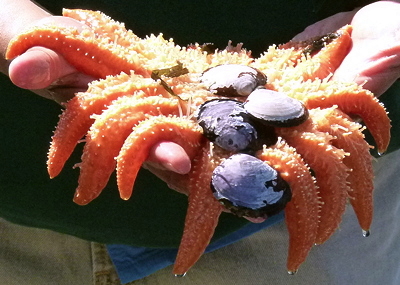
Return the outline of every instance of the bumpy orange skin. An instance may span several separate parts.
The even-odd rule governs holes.
[[[353,26],[347,25],[337,31],[321,37],[317,37],[301,43],[295,42],[290,42],[280,46],[283,49],[293,48],[297,49],[297,57],[291,61],[296,61],[307,51],[307,57],[311,57],[313,62],[316,64],[316,68],[311,70],[306,69],[310,66],[310,62],[303,62],[298,65],[300,73],[304,81],[311,80],[318,78],[320,79],[325,78],[334,72],[338,68],[350,49],[352,44],[351,35]],[[323,44],[323,47],[316,45],[315,43]],[[334,58],[330,55],[334,53]]]
[[[190,49],[181,48],[159,36],[152,35],[143,40],[119,23],[99,12],[80,10],[64,10],[64,15],[75,19],[89,27],[81,30],[48,26],[34,27],[10,41],[6,56],[11,60],[36,44],[56,50],[81,71],[101,79],[90,84],[86,92],[79,93],[67,103],[54,134],[48,157],[48,171],[51,178],[58,175],[79,141],[86,134],[86,144],[80,167],[81,173],[74,201],[79,204],[87,204],[99,195],[116,166],[121,199],[130,198],[138,169],[146,159],[152,146],[159,141],[168,140],[180,144],[193,158],[191,172],[181,180],[189,182],[183,192],[188,194],[189,204],[184,231],[174,270],[175,275],[184,275],[202,255],[214,232],[222,207],[214,198],[209,187],[212,172],[216,166],[232,154],[210,144],[202,135],[193,114],[200,104],[215,97],[199,80],[199,75],[209,67],[229,63],[249,65],[266,74],[268,81],[265,87],[282,92],[303,102],[311,115],[306,122],[296,127],[275,129],[280,138],[276,144],[260,150],[257,156],[276,169],[292,188],[293,196],[285,210],[289,235],[288,272],[295,273],[315,243],[322,243],[330,237],[339,225],[348,197],[355,210],[361,227],[366,234],[370,229],[372,218],[373,176],[369,144],[365,142],[361,127],[346,115],[359,115],[373,135],[380,153],[386,151],[390,138],[390,122],[385,109],[372,93],[353,83],[330,82],[329,77],[341,63],[351,45],[351,26],[346,26],[330,35],[323,46],[312,41],[285,44],[279,47],[271,46],[266,53],[254,60],[246,50],[235,52],[219,51],[214,54],[204,54],[200,46],[192,45]],[[151,71],[171,68],[179,63],[189,72],[169,77],[162,75],[153,80]]]
[[[61,114],[59,122],[52,138],[51,146],[49,151],[47,164],[50,177],[56,177],[61,171],[65,163],[75,148],[77,143],[88,131],[94,120],[91,115],[100,114],[116,99],[127,95],[131,95],[139,98],[147,96],[167,94],[167,92],[157,83],[150,79],[144,80],[136,74],[128,75],[123,73],[117,77],[109,77],[91,84],[86,92],[82,93],[77,93],[75,97],[66,103],[66,110]]]
[[[136,96],[131,97],[122,97],[111,104],[109,109],[105,110],[102,115],[93,123],[86,137],[86,141],[82,157],[82,162],[78,165],[81,169],[79,180],[79,184],[75,194],[74,200],[77,204],[84,205],[91,201],[101,193],[102,189],[106,186],[111,175],[115,168],[115,158],[119,153],[124,143],[131,133],[133,128],[148,116],[156,116],[162,113],[178,115],[177,100],[154,96],[141,99]],[[128,191],[121,191],[121,198],[128,199],[130,195],[126,194],[122,195]],[[144,141],[137,145],[141,146],[140,150],[144,149]],[[146,154],[140,164],[147,158]],[[138,157],[133,161],[138,161]]]
[[[271,148],[266,148],[257,156],[261,159],[273,166],[290,185],[292,192],[292,200],[287,205],[285,209],[285,218],[289,234],[289,250],[288,255],[287,268],[290,273],[295,273],[298,269],[300,265],[306,258],[311,248],[315,244],[319,222],[318,215],[320,209],[318,193],[318,188],[315,183],[315,179],[311,176],[309,168],[301,157],[294,148],[290,147],[287,143],[281,141]]]
[[[47,31],[45,38],[40,31],[35,30],[27,32],[24,43],[24,45],[18,44],[14,47],[12,46],[13,42],[12,42],[9,50],[15,52],[8,52],[6,56],[11,58],[26,51],[29,47],[39,45],[51,49],[57,50],[73,65],[80,71],[84,73],[90,74],[98,78],[104,78],[108,75],[117,75],[122,71],[129,72],[130,70],[137,69],[139,74],[140,66],[140,63],[136,62],[132,62],[125,58],[116,56],[108,49],[97,50],[97,43],[86,44],[84,40],[77,40],[76,37],[80,33],[76,31],[70,36],[75,37],[73,44],[71,44],[70,38],[57,29],[53,31]],[[149,74],[143,69],[140,74],[145,75]],[[55,41],[46,41],[46,37],[49,39],[58,39]],[[80,53],[78,57],[73,55],[73,53]],[[107,66],[104,62],[108,62]]]
[[[348,193],[349,199],[357,216],[360,226],[368,236],[373,216],[373,205],[374,175],[372,165],[372,157],[369,151],[370,146],[365,140],[361,130],[363,130],[361,125],[353,121],[345,114],[336,108],[318,109],[311,110],[320,118],[316,121],[318,130],[326,132],[333,136],[332,145],[338,148],[342,149],[350,155],[345,156],[343,162],[351,171],[351,175],[348,176],[347,181],[349,184]]]
[[[327,108],[336,105],[346,114],[353,114],[361,116],[365,124],[373,136],[377,145],[378,151],[381,155],[385,152],[388,146],[390,139],[390,126],[390,119],[388,118],[386,110],[383,108],[376,107],[376,104],[380,104],[377,98],[370,92],[366,90],[355,91],[353,92],[341,92],[327,96],[311,97],[307,98],[306,105],[310,109],[319,107],[322,108]]]
[[[345,152],[332,146],[330,141],[334,138],[326,133],[320,133],[316,130],[314,121],[312,115],[306,122],[299,126],[291,128],[281,128],[277,129],[279,135],[286,140],[289,145],[296,146],[296,150],[314,171],[317,185],[319,189],[319,196],[321,201],[324,205],[321,209],[319,215],[319,221],[315,243],[320,244],[327,240],[334,232],[337,228],[341,220],[340,217],[344,214],[348,189],[349,187],[346,181],[349,174],[349,169],[342,161],[345,156]]]
[[[220,159],[214,159],[210,153],[206,146],[198,157],[195,158],[193,168],[190,177],[188,201],[189,202],[184,231],[173,270],[174,275],[183,276],[190,268],[199,259],[209,243],[212,237],[220,215],[222,211],[222,206],[213,196],[210,190],[211,176],[213,170],[219,164]]]
[[[202,132],[200,127],[192,122],[182,118],[159,116],[158,115],[141,122],[135,127],[133,132],[127,137],[116,159],[117,163],[117,179],[118,187],[120,191],[120,195],[122,199],[129,199],[131,195],[132,189],[141,165],[145,162],[152,146],[161,141],[169,141],[177,143],[185,150],[189,157],[193,157],[199,150],[199,148],[202,144]]]

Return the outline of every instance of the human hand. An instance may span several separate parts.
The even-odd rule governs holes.
[[[353,28],[352,37],[353,45],[349,53],[338,68],[333,75],[332,79],[341,81],[354,82],[358,83],[378,96],[385,92],[400,76],[400,1],[379,1],[353,11],[339,13],[318,22],[306,28],[305,31],[297,35],[293,40],[298,41],[307,40],[314,37],[323,35],[336,30],[347,24],[351,24]],[[163,180],[169,180],[174,181],[176,177],[168,177],[168,174],[160,172],[162,178],[164,176]]]
[[[379,1],[360,9],[355,15],[351,23],[353,27],[352,40],[353,38],[353,45],[349,53],[334,74],[333,79],[344,81],[354,81],[379,96],[387,90],[400,76],[400,2],[392,1]]]
[[[37,94],[60,103],[65,102],[73,97],[76,92],[87,90],[87,84],[92,81],[98,79],[79,72],[71,65],[59,54],[53,50],[42,47],[33,47],[12,61],[9,67],[9,76],[13,83],[19,87],[31,90]],[[160,142],[154,146],[149,156],[148,163],[148,168],[159,176],[169,184],[175,181],[173,188],[183,190],[185,184],[177,175],[185,174],[189,172],[191,167],[191,160],[181,146],[171,142]],[[58,16],[49,16],[34,23],[33,26],[52,24],[60,26],[75,27],[82,30],[85,26],[74,19]],[[178,181],[180,186],[178,188],[177,183]]]
[[[378,1],[355,11],[340,13],[309,26],[305,31],[295,37],[294,41],[303,40],[312,37],[325,34],[335,30],[346,24],[351,24],[353,28],[352,37],[353,45],[349,53],[335,72],[332,79],[342,81],[353,81],[361,85],[378,96],[385,92],[400,76],[400,1]]]
[[[85,91],[88,83],[96,79],[90,76],[80,73],[72,66],[59,54],[53,50],[38,46],[31,48],[11,62],[9,68],[9,76],[12,82],[18,87],[31,90],[39,95],[60,103],[64,102],[73,97],[76,92]],[[50,16],[33,23],[32,26],[38,26],[48,24],[53,24],[59,26],[71,26],[80,29],[84,28],[84,25],[73,19],[59,16]]]

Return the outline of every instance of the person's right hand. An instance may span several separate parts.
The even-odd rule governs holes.
[[[12,82],[18,87],[31,90],[36,93],[42,96],[55,101],[59,103],[64,102],[73,97],[76,92],[85,91],[89,82],[98,79],[79,72],[72,66],[59,54],[53,50],[38,46],[31,48],[21,55],[12,61],[9,67],[9,76]],[[49,16],[38,21],[32,24],[32,26],[38,26],[48,24],[53,24],[59,26],[70,26],[81,29],[85,26],[74,19],[58,16]]]
[[[37,94],[60,103],[65,102],[72,98],[76,92],[87,90],[88,82],[99,79],[79,72],[71,65],[59,54],[53,50],[38,46],[29,49],[24,53],[16,58],[10,63],[9,70],[9,77],[16,86],[30,90]],[[182,192],[186,192],[187,177],[182,175],[188,173],[191,168],[191,159],[182,147],[172,142],[163,141],[156,144],[150,152],[146,166],[154,173],[169,184],[171,188]],[[40,20],[31,26],[38,26],[48,24],[53,24],[59,26],[75,27],[81,29],[86,26],[73,19],[60,16],[50,16]]]

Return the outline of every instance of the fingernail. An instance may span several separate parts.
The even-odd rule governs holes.
[[[174,165],[170,163],[166,163],[162,165],[169,170],[179,174],[186,174],[190,171],[191,167],[191,165],[190,161],[187,161],[177,164]]]

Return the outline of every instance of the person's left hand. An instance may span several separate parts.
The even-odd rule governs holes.
[[[352,37],[353,44],[350,51],[333,75],[332,80],[355,82],[379,96],[387,90],[400,76],[400,1],[379,1],[350,12],[339,13],[314,24],[308,27],[292,40],[299,41],[322,35],[334,31],[347,24],[351,24],[353,28]]]
[[[352,35],[353,45],[349,53],[336,71],[333,77],[334,80],[349,81],[353,81],[361,85],[365,88],[371,91],[378,97],[387,90],[400,76],[400,1],[379,1],[364,7],[357,12],[351,22],[353,29]]]

